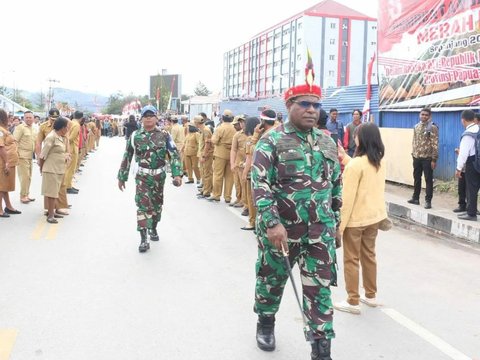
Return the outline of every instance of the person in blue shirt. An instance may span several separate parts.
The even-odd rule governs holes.
[[[337,120],[338,114],[338,110],[335,108],[331,108],[329,112],[329,118],[327,122],[326,126],[332,137],[335,141],[337,143],[339,139],[341,141],[340,142],[343,146],[344,131],[344,127],[343,123],[339,120]]]

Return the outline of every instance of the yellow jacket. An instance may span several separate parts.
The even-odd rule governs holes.
[[[363,156],[352,158],[345,167],[343,175],[343,190],[341,214],[341,222],[340,231],[343,232],[346,227],[359,227],[371,225],[381,221],[387,217],[384,194],[385,190],[386,166],[383,160],[378,171],[374,166],[370,164],[366,155]]]

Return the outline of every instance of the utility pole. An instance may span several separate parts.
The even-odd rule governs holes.
[[[49,85],[48,100],[47,109],[47,113],[48,115],[48,111],[52,108],[52,104],[54,100],[53,98],[54,94],[54,84],[52,87],[52,84],[58,83],[61,81],[54,79],[50,79],[52,78],[48,79]]]

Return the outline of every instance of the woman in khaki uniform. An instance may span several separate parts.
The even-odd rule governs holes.
[[[255,146],[252,142],[252,140],[256,126],[260,124],[259,118],[255,117],[250,117],[246,119],[245,129],[245,133],[247,137],[245,144],[245,152],[246,156],[245,165],[243,172],[242,180],[246,182],[246,196],[245,198],[249,216],[249,225],[241,228],[243,230],[255,230],[255,226],[256,210],[254,204],[252,190],[251,178],[250,176],[252,164],[252,157],[254,150]]]
[[[0,217],[8,218],[12,214],[21,214],[21,212],[13,208],[8,193],[15,190],[15,170],[18,163],[18,159],[17,144],[12,134],[7,130],[8,126],[8,114],[2,109],[0,109]],[[3,208],[3,200],[5,203],[5,208]]]
[[[198,163],[198,154],[199,140],[197,134],[198,130],[195,126],[191,124],[187,124],[188,132],[186,136],[184,145],[183,152],[185,160],[186,171],[188,176],[188,180],[185,184],[194,183],[193,172],[199,184],[201,178]]]
[[[47,222],[54,223],[59,222],[54,218],[59,216],[55,214],[55,202],[59,196],[60,188],[62,187],[66,166],[67,157],[66,148],[66,135],[68,131],[68,121],[60,117],[53,124],[53,131],[48,134],[44,141],[44,145],[40,154],[39,161],[40,169],[42,173],[42,195],[46,197],[48,211],[47,218]]]

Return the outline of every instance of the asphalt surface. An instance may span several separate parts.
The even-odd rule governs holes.
[[[253,233],[239,230],[246,222],[237,209],[228,209],[225,203],[213,204],[195,198],[195,184],[174,188],[169,180],[166,187],[164,213],[159,229],[160,241],[152,244],[147,254],[138,254],[139,235],[136,231],[133,180],[128,181],[125,193],[118,190],[116,176],[125,143],[120,138],[102,139],[100,149],[90,156],[77,183],[80,193],[68,196],[72,206],[71,214],[56,225],[47,224],[43,215],[40,191],[40,177],[36,167],[31,195],[38,200],[28,205],[19,204],[18,190],[11,195],[14,204],[23,214],[0,220],[0,360],[26,360],[35,359],[64,360],[239,359],[309,359],[310,346],[304,341],[301,320],[290,283],[286,289],[276,326],[277,348],[273,353],[264,353],[255,346],[256,315],[252,311],[255,278],[256,240]],[[379,235],[377,245],[379,300],[383,306],[373,309],[363,305],[361,316],[335,312],[334,323],[337,337],[333,342],[333,360],[410,359],[480,359],[480,252],[476,249],[432,238],[418,232],[395,228]],[[340,268],[339,287],[333,289],[334,302],[345,299],[341,261],[343,252],[339,250]]]

